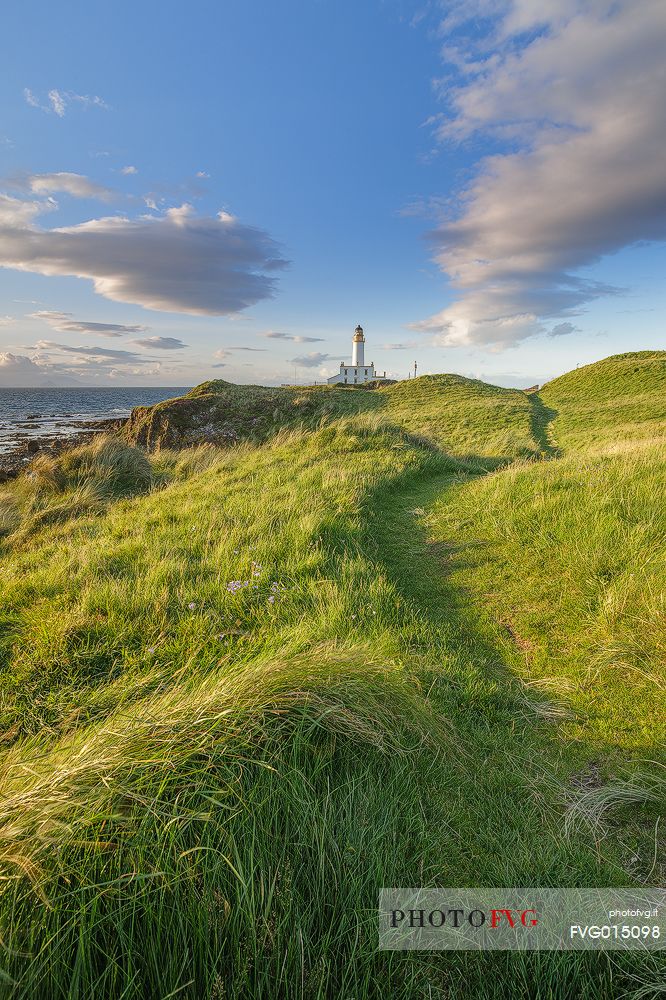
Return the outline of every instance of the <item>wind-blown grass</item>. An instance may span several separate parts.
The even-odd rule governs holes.
[[[429,416],[418,415],[419,378],[389,404],[372,404],[373,412],[329,418],[310,429],[277,430],[263,444],[152,455],[151,492],[109,501],[25,533],[15,530],[2,541],[0,635],[4,797],[0,805],[2,971],[9,996],[50,998],[183,996],[212,998],[445,997],[609,998],[656,980],[657,963],[645,956],[547,955],[388,954],[376,951],[376,902],[381,885],[623,885],[629,878],[624,845],[611,836],[594,841],[587,824],[565,823],[575,781],[600,748],[597,729],[564,720],[554,700],[570,708],[580,678],[572,669],[569,688],[532,664],[517,628],[509,651],[492,616],[483,612],[447,570],[462,556],[477,561],[479,539],[470,528],[474,517],[493,517],[500,501],[491,491],[527,476],[520,490],[546,504],[554,488],[529,485],[565,459],[482,474],[513,457],[543,452],[529,398],[441,381]],[[485,579],[481,564],[465,583],[474,595]],[[636,834],[644,875],[655,859]],[[583,475],[573,506],[592,503]],[[624,677],[628,706],[636,675]],[[509,520],[514,549],[521,530]],[[516,649],[526,656],[519,678]],[[562,738],[576,724],[575,741]]]
[[[0,495],[0,536],[19,532],[22,539],[44,526],[66,521],[81,514],[104,510],[108,503],[119,498],[139,494],[150,489],[154,482],[153,470],[145,452],[110,436],[99,436],[92,443],[64,451],[56,456],[38,455],[16,482],[7,487]]]
[[[495,634],[517,674],[533,683],[542,680],[570,712],[559,725],[563,735],[586,743],[587,763],[572,780],[581,788],[566,824],[593,814],[607,814],[622,846],[625,867],[640,878],[659,883],[664,875],[663,843],[655,834],[663,801],[666,728],[666,515],[660,499],[666,491],[666,438],[649,436],[664,428],[661,388],[666,378],[666,354],[645,352],[609,360],[559,378],[542,392],[550,407],[561,406],[553,424],[556,441],[569,447],[561,457],[547,463],[519,463],[450,492],[434,509],[431,525],[435,538],[454,539],[446,560],[453,583],[466,589],[478,608],[494,622]]]
[[[553,411],[555,418],[552,427],[557,443],[566,449],[611,444],[618,441],[626,442],[662,434],[666,420],[666,351],[642,351],[617,355],[570,372],[545,385],[539,395],[544,404]]]

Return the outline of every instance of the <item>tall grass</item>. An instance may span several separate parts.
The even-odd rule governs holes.
[[[538,465],[519,465],[487,477],[448,496],[436,517],[437,532],[457,540],[464,554],[466,541],[474,541],[472,564],[459,573],[460,582],[484,594],[499,617],[520,637],[530,674],[555,673],[575,683],[587,731],[595,730],[602,744],[610,740],[623,747],[660,746],[664,738],[664,692],[666,684],[666,514],[656,499],[666,491],[666,439],[606,447]],[[455,570],[462,561],[453,554],[450,565]]]
[[[142,492],[150,487],[152,479],[151,465],[145,454],[137,448],[129,446],[114,437],[103,436],[95,439],[93,443],[65,451],[54,457],[41,455],[33,460],[27,474],[36,491],[62,493],[84,486],[88,487],[101,498],[117,497]]]
[[[22,539],[44,526],[67,521],[81,514],[103,511],[110,502],[119,498],[139,494],[150,489],[154,481],[151,465],[144,452],[111,436],[99,436],[92,443],[64,451],[56,456],[39,455],[33,460],[19,479],[0,493],[0,536],[19,532]]]
[[[555,417],[552,427],[556,441],[564,448],[594,447],[662,435],[666,419],[666,351],[642,351],[613,356],[601,361],[570,372],[547,384],[539,395],[545,405],[552,410]]]
[[[622,838],[590,834],[590,824],[565,823],[575,778],[612,740],[607,727],[584,722],[594,709],[616,713],[612,696],[575,701],[582,672],[539,660],[538,627],[523,643],[522,610],[536,592],[532,564],[524,561],[529,515],[571,610],[562,620],[568,628],[581,612],[567,561],[578,550],[581,564],[633,534],[626,512],[642,504],[642,525],[649,505],[634,472],[617,489],[632,500],[613,523],[613,507],[588,515],[608,487],[590,493],[596,467],[530,462],[483,477],[484,469],[543,451],[528,397],[473,390],[467,425],[456,381],[440,383],[430,414],[418,415],[419,378],[396,404],[374,403],[371,412],[316,420],[313,429],[285,428],[260,448],[253,445],[152,456],[150,491],[99,492],[96,506],[5,536],[0,564],[0,674],[3,798],[0,803],[0,971],[9,997],[77,998],[489,998],[502,994],[554,1000],[641,995],[657,980],[658,966],[649,956],[390,954],[376,951],[376,902],[381,885],[624,885],[654,864],[654,840],[644,844],[639,825],[622,828]],[[35,491],[63,503],[88,483],[79,464],[59,488],[55,474]],[[625,710],[640,720],[638,674],[623,676]],[[634,872],[625,863],[627,830],[640,860]],[[497,592],[495,617],[483,613],[479,595]],[[576,711],[568,722],[552,699]],[[570,495],[555,519],[551,503]],[[560,554],[559,538],[579,539]],[[543,635],[549,635],[548,606],[543,606]],[[487,426],[499,409],[495,436]]]

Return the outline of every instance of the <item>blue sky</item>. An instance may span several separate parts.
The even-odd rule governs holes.
[[[662,316],[666,205],[664,81],[666,7],[651,0],[614,3],[568,0],[469,0],[465,3],[325,0],[121,3],[32,4],[4,11],[0,188],[0,386],[55,383],[184,385],[213,377],[260,383],[322,380],[350,353],[351,334],[358,321],[366,328],[368,359],[398,378],[418,359],[420,372],[454,371],[506,385],[527,385],[619,351],[664,347]]]

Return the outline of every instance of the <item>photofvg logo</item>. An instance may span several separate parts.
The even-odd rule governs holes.
[[[547,889],[533,888],[463,889],[383,889],[380,894],[379,935],[380,948],[394,950],[622,950],[636,948],[655,950],[663,948],[666,935],[666,889]]]
[[[428,911],[424,909],[410,909],[406,911],[399,909],[393,909],[390,914],[390,928],[395,929],[406,920],[409,929],[424,928],[426,924],[433,928],[441,928],[448,921],[450,926],[457,929],[464,925],[465,921],[473,928],[480,929],[488,921],[490,928],[497,929],[504,920],[512,928],[517,926],[534,927],[538,922],[536,909],[532,907],[520,910],[504,908],[493,908],[488,912],[481,909],[469,910],[450,908],[446,910],[438,909]]]

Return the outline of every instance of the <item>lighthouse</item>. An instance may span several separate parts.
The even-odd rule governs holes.
[[[352,367],[364,367],[364,352],[365,338],[363,329],[359,324],[355,330],[352,342]]]
[[[381,375],[375,371],[374,362],[366,363],[364,357],[365,335],[362,327],[357,324],[352,339],[352,363],[341,362],[339,373],[327,379],[328,384],[338,384],[355,385],[386,380],[386,371]]]

